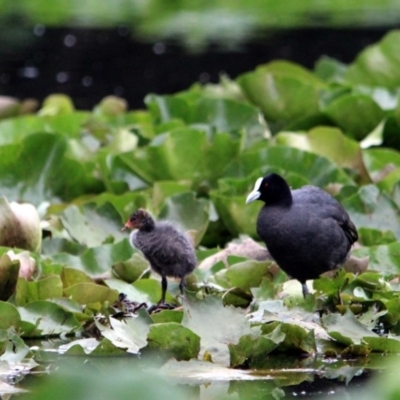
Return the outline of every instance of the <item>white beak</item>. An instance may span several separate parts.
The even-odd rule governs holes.
[[[250,193],[249,194],[246,199],[246,204],[250,204],[249,203],[258,199],[260,199],[259,198],[261,194],[259,190],[263,179],[262,177],[260,178],[258,178],[255,184],[252,192]]]
[[[258,190],[254,190],[247,196],[246,200],[246,204],[250,204],[249,203],[254,201],[258,199],[260,195],[260,192]]]

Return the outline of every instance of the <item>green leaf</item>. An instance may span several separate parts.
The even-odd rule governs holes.
[[[357,229],[359,237],[359,243],[365,246],[371,247],[372,246],[384,244],[388,244],[396,241],[396,237],[394,235],[391,231],[383,231],[376,229],[368,228],[364,228],[362,227]]]
[[[178,361],[183,360],[189,360],[192,358],[197,358],[200,348],[200,337],[187,328],[175,322],[169,322],[165,323],[158,323],[151,325],[147,340],[148,342],[149,348],[157,349],[166,354],[175,357]]]
[[[382,179],[386,174],[388,172],[394,168],[400,168],[400,153],[392,149],[384,148],[371,148],[363,151],[363,159],[366,167],[369,173],[374,181],[378,181]]]
[[[351,311],[349,310],[343,315],[341,315],[336,313],[327,315],[322,318],[322,323],[328,333],[331,337],[339,342],[348,346],[353,344],[357,345],[363,342],[364,337],[378,337],[378,336],[361,324]]]
[[[244,177],[256,172],[260,175],[270,172],[279,172],[286,176],[291,173],[291,178],[298,176],[305,178],[307,182],[313,185],[322,187],[334,182],[343,184],[354,185],[353,180],[342,170],[334,163],[326,158],[304,151],[295,148],[282,146],[277,146],[273,147],[264,145],[253,150],[244,152],[227,168],[227,175],[238,177]],[[295,188],[299,186],[290,185]]]
[[[210,136],[204,131],[192,128],[181,128],[171,130],[158,136],[145,148],[138,149],[132,154],[120,154],[121,159],[140,177],[149,182],[168,180],[190,180],[195,187],[201,184],[207,187],[214,184],[223,173],[228,162],[237,156],[240,146],[239,140],[233,140],[228,133],[215,133]]]
[[[134,289],[138,290],[138,291],[147,295],[147,300],[143,300],[154,304],[159,302],[161,298],[161,282],[154,279],[141,279],[136,281],[132,285]],[[170,302],[176,304],[176,299],[170,294],[171,284],[171,280],[168,283],[168,290],[166,294],[166,302],[168,303]],[[138,301],[134,297],[133,300]],[[178,290],[177,284],[176,287]]]
[[[162,311],[155,313],[151,313],[151,318],[154,322],[158,324],[163,323],[168,323],[172,322],[180,324],[182,322],[183,316],[183,311],[173,310],[162,310]]]
[[[1,355],[0,360],[2,362],[6,361],[9,365],[18,365],[18,363],[24,364],[23,359],[26,363],[26,356],[30,353],[30,349],[20,336],[15,332],[14,328],[9,328],[7,332],[8,339],[6,348],[4,353]]]
[[[18,310],[21,316],[21,320],[35,326],[34,330],[30,332],[24,332],[24,336],[31,337],[38,336],[55,335],[66,334],[78,330],[81,326],[79,322],[74,317],[73,313],[66,311],[58,305],[48,301],[35,301],[23,307],[18,307]]]
[[[129,283],[133,282],[140,278],[143,274],[149,267],[149,263],[143,257],[136,253],[127,261],[120,261],[112,265],[112,273],[117,277]]]
[[[327,82],[335,82],[342,81],[345,73],[347,69],[346,65],[333,58],[323,55],[317,61],[315,65],[315,74],[321,79]]]
[[[267,275],[271,264],[270,262],[260,262],[249,260],[248,261],[240,262],[233,265],[226,269],[222,270],[214,275],[215,282],[224,286],[223,282],[228,285],[224,287],[238,287],[246,291],[250,291],[250,288],[257,287],[261,284],[263,277]]]
[[[216,128],[220,132],[225,132],[236,133],[236,137],[242,131],[246,131],[244,147],[247,147],[265,138],[268,134],[267,126],[258,109],[252,105],[223,98],[202,98],[197,102],[195,107],[191,116],[191,123],[203,123],[208,124]],[[234,134],[231,138],[235,138]]]
[[[342,167],[356,169],[358,174],[362,176],[364,181],[369,181],[363,162],[361,149],[359,143],[347,137],[339,129],[330,127],[318,127],[311,130],[306,134],[287,132],[278,133],[275,137],[277,144],[287,146],[295,147],[302,150],[311,152],[327,158]]]
[[[345,75],[345,79],[349,82],[355,84],[362,84],[372,86],[381,86],[389,88],[397,88],[400,84],[400,73],[398,68],[400,48],[400,32],[395,30],[385,35],[381,41],[374,45],[368,47],[359,54],[355,61],[349,67]]]
[[[200,198],[196,198],[194,192],[189,192],[171,196],[166,200],[165,204],[161,210],[159,218],[174,221],[184,230],[190,231],[195,240],[195,245],[198,245],[206,232],[209,222],[209,203],[206,199]]]
[[[72,205],[65,209],[61,216],[61,220],[65,228],[74,240],[89,247],[93,247],[98,246],[110,240],[110,237],[117,241],[122,240],[125,235],[121,231],[122,225],[120,215],[111,204],[107,203],[98,208],[93,204],[86,204],[80,210],[77,206]]]
[[[147,337],[150,327],[149,323],[144,319],[139,316],[134,318],[129,318],[125,320],[121,321],[111,317],[110,320],[111,328],[102,325],[99,321],[95,320],[97,328],[99,329],[102,335],[113,343],[116,347],[124,349],[129,353],[138,354],[141,348],[145,347],[147,344]]]
[[[346,133],[357,140],[361,140],[372,131],[380,123],[384,116],[384,114],[382,110],[370,96],[362,94],[348,94],[339,97],[333,101],[324,109],[324,113],[339,127]]]
[[[284,337],[280,343],[278,347],[279,351],[291,353],[297,352],[302,353],[314,354],[317,352],[315,338],[314,334],[314,330],[308,330],[301,326],[294,323],[287,323],[275,321],[267,324],[263,324],[261,328],[263,333],[263,334],[275,332],[279,328]]]
[[[13,304],[2,301],[0,301],[0,329],[5,330],[6,330],[11,327],[18,329],[20,325],[21,319],[20,315],[17,309]]]
[[[310,72],[295,64],[284,61],[275,61],[268,64],[257,67],[255,71],[241,75],[237,80],[242,89],[251,102],[259,106],[268,120],[277,121],[281,120],[286,121],[302,118],[306,116],[312,115],[318,112],[318,104],[320,92],[325,88],[324,82]]]
[[[30,303],[35,302],[39,300],[43,300],[60,297],[62,296],[62,282],[60,277],[54,275],[45,277],[37,281],[29,282],[22,278],[18,279],[16,294],[16,303],[20,306],[24,306]]]
[[[259,336],[259,332],[255,335],[250,334],[242,336],[236,345],[232,344],[228,345],[230,353],[230,367],[237,368],[243,366],[254,368],[265,363],[265,357],[279,346],[279,344],[285,339],[285,334],[281,330],[279,324],[270,334],[266,334]]]
[[[353,254],[357,256],[363,256],[361,257],[369,256],[369,268],[380,272],[386,274],[398,274],[400,270],[400,244],[397,240],[397,242],[393,242],[386,245],[380,245],[354,250]]]
[[[54,262],[66,266],[75,268],[89,274],[101,273],[110,270],[114,263],[127,260],[131,257],[134,250],[130,244],[128,239],[125,239],[115,244],[104,244],[100,246],[88,249],[81,255],[77,256],[66,253],[60,253],[49,256]]]
[[[153,194],[152,196],[153,204],[156,210],[159,210],[164,202],[168,199],[167,198],[173,195],[184,192],[190,192],[190,184],[187,182],[165,181],[159,181],[154,183],[153,188]]]
[[[74,106],[71,99],[67,96],[63,94],[55,94],[47,96],[44,100],[42,107],[39,111],[39,115],[46,116],[62,115],[67,114],[71,114],[74,110]]]
[[[107,302],[112,303],[118,299],[118,293],[114,290],[112,290],[104,286],[92,283],[86,282],[78,283],[64,289],[64,294],[80,304],[85,305],[98,302],[102,303]]]
[[[188,303],[185,308],[185,313],[182,325],[188,328],[195,333],[201,338],[201,348],[199,357],[203,358],[210,354],[213,362],[227,366],[230,364],[230,358],[228,344],[237,344],[241,336],[254,333],[250,328],[250,324],[242,310],[231,306],[224,307],[220,299],[212,297],[208,297],[202,301],[198,301],[194,303]],[[207,315],[207,324],[204,323],[204,315]]]
[[[379,191],[377,187],[373,185],[368,185],[361,187],[357,193],[343,200],[342,204],[349,213],[354,224],[358,227],[363,227],[393,232],[398,240],[400,237],[400,224],[399,207],[384,193]]]
[[[28,136],[19,143],[0,147],[0,184],[2,188],[2,194],[10,198],[16,198],[38,204],[47,201],[56,201],[60,199],[71,199],[81,194],[101,192],[103,185],[86,171],[84,165],[65,157],[66,149],[66,140],[59,135],[39,133]]]
[[[61,273],[61,277],[62,283],[64,288],[67,288],[75,284],[93,282],[91,278],[83,272],[73,268],[63,268]]]

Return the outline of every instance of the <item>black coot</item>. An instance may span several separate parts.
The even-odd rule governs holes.
[[[304,296],[309,293],[305,280],[318,278],[320,274],[338,267],[346,261],[352,244],[358,239],[357,231],[344,208],[336,200],[323,190],[313,186],[305,186],[296,190],[291,190],[285,180],[277,174],[272,173],[256,181],[254,189],[247,197],[246,204],[258,199],[265,203],[260,211],[257,222],[257,233],[265,243],[271,255],[282,269],[290,276],[300,281]]]
[[[161,276],[162,295],[158,304],[164,304],[167,285],[167,281],[166,277],[175,277],[180,278],[180,290],[183,296],[186,275],[190,273],[195,269],[197,262],[194,248],[189,238],[183,233],[178,230],[172,223],[165,221],[155,222],[149,213],[142,209],[139,209],[130,216],[129,220],[125,224],[124,229],[135,229],[130,236],[130,241],[133,246],[141,251],[150,264],[152,269]]]

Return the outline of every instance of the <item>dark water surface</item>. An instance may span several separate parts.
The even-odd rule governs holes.
[[[225,50],[211,44],[205,52],[197,54],[190,53],[177,43],[145,43],[134,40],[126,27],[111,29],[75,29],[47,28],[39,24],[31,29],[27,29],[17,36],[0,27],[0,94],[21,98],[32,97],[41,100],[47,95],[57,92],[65,93],[72,97],[76,106],[82,109],[90,109],[104,97],[111,94],[122,96],[129,102],[130,108],[141,108],[146,94],[151,93],[166,94],[183,90],[196,82],[217,82],[221,73],[225,73],[232,78],[253,69],[258,65],[276,59],[284,59],[296,62],[310,69],[321,55],[327,55],[346,63],[351,62],[364,47],[381,39],[388,29],[379,28],[371,29],[302,29],[261,33],[251,41],[235,50]]]

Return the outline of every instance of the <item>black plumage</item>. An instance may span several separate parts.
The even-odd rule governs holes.
[[[195,269],[197,262],[194,247],[189,237],[185,234],[177,229],[175,225],[167,221],[154,221],[150,214],[143,209],[139,209],[131,215],[124,228],[129,229],[134,229],[130,236],[130,241],[133,246],[142,252],[144,256],[149,262],[152,269],[161,276],[162,295],[158,304],[164,304],[167,285],[167,281],[166,277],[173,277],[180,278],[180,290],[183,296],[186,280],[186,276]]]
[[[305,280],[318,278],[320,274],[338,267],[345,262],[348,257],[351,246],[358,238],[357,231],[348,214],[339,202],[320,188],[308,185],[296,190],[291,190],[285,180],[277,174],[273,173],[257,180],[254,189],[247,197],[246,204],[256,200],[262,200],[264,204],[260,211],[257,222],[257,233],[265,243],[268,250],[279,266],[290,276],[300,281],[304,297],[308,292]]]

